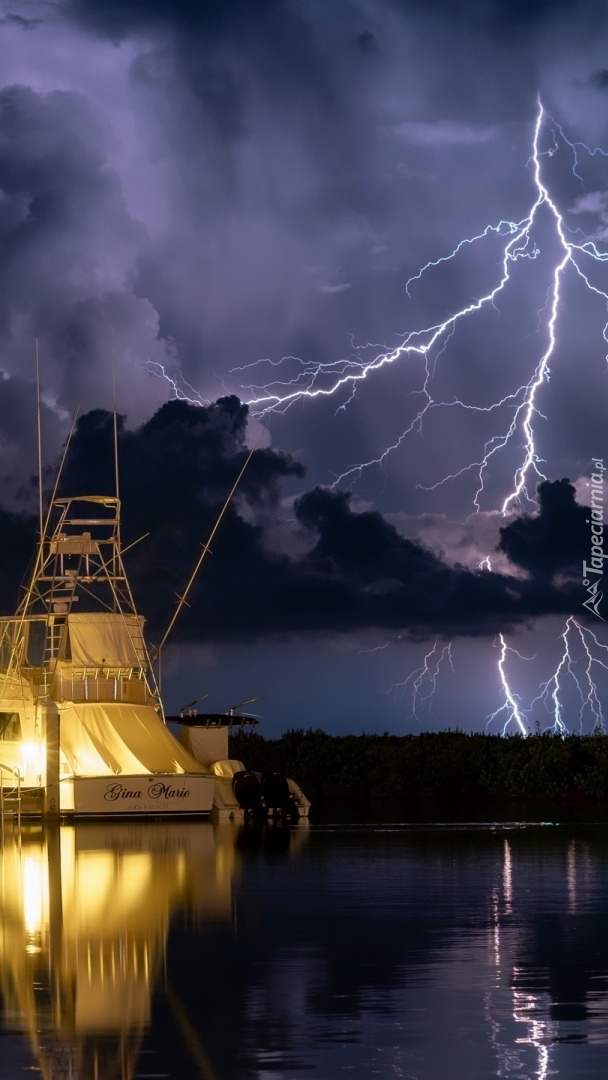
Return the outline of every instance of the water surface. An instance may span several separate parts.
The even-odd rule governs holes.
[[[12,1080],[34,1067],[53,1080],[131,1080],[165,1076],[173,1080],[277,1080],[390,1077],[430,1080],[484,1077],[543,1078],[606,1077],[608,1032],[608,833],[604,824],[325,825],[308,829],[252,831],[193,823],[61,827],[48,833],[33,825],[16,835],[7,830],[0,852],[0,984],[2,995],[0,1080]]]

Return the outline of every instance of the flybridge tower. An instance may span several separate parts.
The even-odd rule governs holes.
[[[81,496],[53,499],[50,516],[53,530],[50,536],[44,536],[39,544],[31,580],[17,613],[32,614],[36,611],[64,614],[70,611],[73,603],[85,597],[88,603],[94,602],[98,609],[134,614],[135,607],[122,560],[120,533],[120,499],[108,496]]]
[[[48,520],[51,527],[39,543],[31,579],[15,616],[1,621],[15,646],[12,664],[27,668],[38,696],[62,699],[67,688],[62,683],[69,678],[69,699],[79,698],[78,683],[85,700],[121,700],[160,705],[160,698],[143,634],[143,620],[137,613],[122,559],[120,531],[120,499],[109,496],[80,496],[53,499]]]

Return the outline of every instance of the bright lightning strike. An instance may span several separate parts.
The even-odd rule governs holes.
[[[550,362],[556,350],[559,309],[565,272],[573,272],[587,289],[608,305],[608,292],[589,279],[590,266],[608,262],[608,253],[600,251],[595,242],[569,230],[545,179],[543,165],[560,149],[560,142],[572,152],[572,172],[579,178],[579,152],[608,155],[567,139],[560,125],[547,115],[539,100],[529,163],[532,169],[534,198],[528,210],[519,221],[502,220],[459,242],[449,254],[427,262],[406,282],[406,292],[410,298],[412,287],[433,269],[457,259],[465,247],[475,247],[492,237],[504,241],[497,279],[489,290],[436,324],[405,331],[397,348],[375,351],[372,345],[363,346],[348,357],[326,364],[286,357],[279,361],[261,360],[232,370],[233,375],[273,370],[267,383],[247,382],[248,403],[255,415],[285,411],[302,400],[336,397],[340,409],[352,399],[359,387],[382,369],[407,359],[422,358],[424,375],[418,391],[421,403],[414,417],[395,441],[372,459],[350,467],[334,480],[336,485],[361,475],[366,468],[382,465],[410,434],[420,431],[425,417],[431,410],[453,408],[479,413],[508,410],[509,422],[486,441],[477,460],[464,465],[423,489],[432,490],[469,472],[478,476],[474,504],[478,511],[490,462],[505,450],[520,453],[511,488],[502,498],[502,513],[514,509],[523,498],[533,504],[535,484],[546,478],[535,432],[535,421],[542,416],[540,396],[550,377]],[[545,307],[538,315],[544,323],[545,344],[528,379],[497,400],[485,406],[473,405],[459,398],[449,402],[433,398],[432,384],[438,358],[446,350],[459,324],[496,304],[512,278],[514,267],[522,260],[536,260],[542,251],[536,232],[542,212],[552,223],[552,240],[557,250]],[[604,348],[608,343],[608,322],[602,332]]]
[[[578,731],[582,734],[589,726],[594,733],[606,733],[606,724],[602,706],[601,694],[596,681],[597,675],[603,674],[604,681],[608,672],[608,647],[599,642],[595,633],[582,625],[574,616],[569,616],[560,637],[562,644],[561,655],[550,678],[541,684],[540,691],[525,709],[521,706],[521,697],[511,690],[505,668],[508,653],[528,660],[506,644],[503,634],[499,635],[501,654],[498,664],[499,678],[504,698],[502,705],[488,717],[488,725],[502,715],[507,717],[501,732],[506,734],[510,724],[524,736],[530,733],[536,706],[542,705],[551,718],[551,724],[536,722],[536,730],[549,730],[562,737],[573,732],[567,720],[570,715],[575,716],[578,708]]]
[[[521,699],[510,688],[505,671],[505,661],[509,653],[517,656],[521,659],[532,659],[523,656],[507,644],[502,633],[497,636],[501,649],[501,653],[498,663],[498,669],[500,682],[504,696],[503,704],[487,717],[487,727],[501,714],[506,714],[502,730],[503,736],[508,733],[509,725],[513,724],[521,735],[525,736],[529,734],[526,718],[526,713],[520,706]]]
[[[580,154],[608,156],[607,152],[567,138],[560,124],[547,114],[539,100],[528,164],[533,178],[533,198],[527,211],[518,221],[502,220],[460,240],[450,253],[425,263],[404,285],[409,298],[416,283],[437,268],[458,259],[464,249],[482,246],[489,239],[503,241],[497,276],[491,288],[439,322],[405,331],[395,349],[363,345],[344,358],[324,363],[287,356],[275,361],[265,358],[232,369],[229,374],[239,380],[242,393],[254,416],[286,411],[298,401],[335,397],[337,410],[344,408],[357,394],[358,390],[381,370],[407,360],[421,359],[424,373],[416,392],[420,403],[412,419],[397,438],[372,459],[351,466],[334,479],[334,486],[359,476],[371,466],[381,467],[412,433],[419,433],[429,412],[439,409],[455,409],[478,414],[507,413],[508,423],[485,441],[476,460],[467,462],[431,484],[419,485],[423,490],[433,490],[470,472],[478,478],[473,503],[478,512],[490,465],[506,450],[519,456],[510,489],[503,495],[500,506],[503,514],[517,508],[522,499],[534,504],[535,483],[547,478],[534,426],[539,417],[545,419],[541,410],[542,391],[550,379],[550,364],[556,350],[561,295],[566,272],[570,272],[608,307],[608,286],[604,289],[590,279],[589,271],[608,261],[608,252],[601,251],[593,239],[586,239],[568,227],[546,180],[544,165],[564,146],[571,155],[573,175],[579,179]],[[541,214],[551,222],[551,236],[542,243],[556,248],[545,306],[538,314],[546,341],[527,379],[496,400],[484,405],[472,404],[460,398],[447,401],[433,397],[433,382],[440,356],[448,353],[451,340],[460,325],[485,309],[496,306],[512,280],[514,268],[524,260],[538,260],[542,250],[538,236]],[[150,362],[146,365],[153,374],[167,381],[174,397],[198,404],[205,403],[196,390],[181,377],[169,374],[161,363]],[[602,328],[603,349],[608,345],[608,321]],[[252,381],[257,374],[270,376],[265,382]]]

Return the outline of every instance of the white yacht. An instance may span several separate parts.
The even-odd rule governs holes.
[[[118,497],[83,496],[53,499],[38,545],[29,583],[15,615],[0,618],[0,798],[17,797],[25,811],[50,815],[103,816],[210,814],[216,777],[173,736],[165,721],[160,693],[143,633],[143,618],[137,613],[123,564],[120,531],[120,501]]]

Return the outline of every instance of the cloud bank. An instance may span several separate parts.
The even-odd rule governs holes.
[[[517,519],[501,530],[500,548],[525,576],[470,569],[447,563],[420,543],[405,538],[377,510],[356,510],[349,492],[316,487],[295,498],[293,519],[284,521],[284,489],[304,480],[304,467],[290,455],[269,448],[256,450],[193,591],[191,603],[178,624],[177,639],[193,642],[261,640],[275,636],[346,633],[364,629],[394,630],[419,640],[441,634],[476,636],[510,628],[549,614],[569,614],[579,603],[580,584],[573,573],[587,548],[586,510],[575,503],[573,487],[566,480],[541,485],[539,514]],[[150,533],[126,558],[139,608],[148,617],[151,640],[157,639],[246,457],[247,408],[232,395],[203,408],[176,401],[167,403],[135,431],[120,425],[119,446],[124,545]],[[113,489],[112,414],[96,409],[80,418],[70,447],[59,491],[64,495],[112,493]],[[35,518],[3,511],[0,550],[2,608],[9,612],[35,531]],[[283,526],[284,551],[277,550],[278,522]],[[289,532],[298,533],[298,545],[289,544]]]

